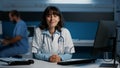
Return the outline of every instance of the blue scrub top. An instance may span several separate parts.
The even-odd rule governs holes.
[[[22,53],[28,52],[29,46],[28,41],[28,37],[27,26],[23,20],[19,20],[21,21],[17,22],[13,32],[13,37],[20,36],[22,37],[22,39],[14,44],[13,45],[18,47],[20,51],[24,52]]]

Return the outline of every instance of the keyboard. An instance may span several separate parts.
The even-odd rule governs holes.
[[[96,59],[72,59],[70,60],[63,61],[56,63],[59,65],[68,65],[79,64],[83,64],[94,63]]]

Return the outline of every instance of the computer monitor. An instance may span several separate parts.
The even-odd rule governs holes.
[[[27,27],[28,31],[28,37],[33,37],[35,28],[35,26],[29,26]]]
[[[98,27],[95,38],[93,48],[93,54],[96,55],[100,54],[104,54],[104,52],[108,52],[111,51],[113,56],[111,57],[114,59],[114,63],[112,64],[103,64],[99,66],[108,67],[114,67],[118,65],[115,63],[116,58],[115,60],[116,54],[116,35],[117,37],[116,33],[117,35],[116,31],[117,33],[116,29],[116,25],[114,21],[100,21]]]

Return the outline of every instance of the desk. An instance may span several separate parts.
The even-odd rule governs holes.
[[[100,63],[104,62],[103,61],[103,60],[98,59],[98,61],[97,59],[95,63],[84,64],[83,66],[83,64],[69,65],[66,66],[58,65],[55,63],[45,62],[47,61],[35,60],[34,58],[35,63],[30,65],[26,65],[12,66],[6,66],[8,65],[2,62],[0,62],[0,68],[99,68]],[[120,68],[120,64],[119,64],[117,68]]]

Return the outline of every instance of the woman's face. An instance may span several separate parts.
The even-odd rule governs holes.
[[[60,17],[58,15],[52,14],[50,14],[46,16],[46,20],[49,27],[50,28],[55,28],[60,20]]]

